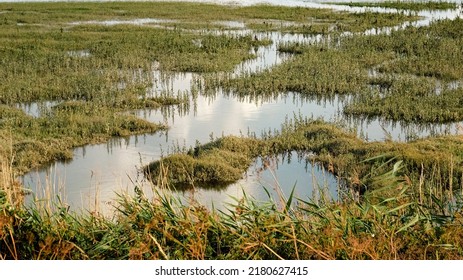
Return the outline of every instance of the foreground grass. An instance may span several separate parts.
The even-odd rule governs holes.
[[[96,213],[82,214],[71,213],[65,205],[57,202],[52,209],[41,207],[39,202],[33,207],[24,207],[21,202],[23,194],[6,159],[2,158],[0,201],[0,258],[5,259],[461,259],[463,255],[461,228],[463,220],[461,210],[461,196],[455,196],[451,203],[444,197],[425,190],[421,193],[417,191],[420,181],[411,180],[404,171],[400,161],[395,162],[392,169],[370,177],[374,182],[382,182],[383,187],[367,193],[359,200],[348,197],[338,202],[323,199],[315,201],[291,197],[281,202],[259,202],[245,195],[223,212],[212,212],[197,203],[183,205],[175,197],[158,193],[148,198],[135,186],[136,195],[132,197],[121,195],[116,204],[116,209],[113,217],[104,217]]]

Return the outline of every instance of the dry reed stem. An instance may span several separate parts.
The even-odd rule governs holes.
[[[297,239],[298,242],[302,244],[315,253],[321,257],[326,260],[334,260],[334,258],[333,258],[327,254],[320,250],[315,249],[314,247],[299,239]]]
[[[18,256],[17,252],[16,245],[13,233],[10,225],[8,228],[10,239],[11,237],[11,243],[13,247],[14,248],[11,248],[8,242],[4,242],[8,248],[9,252],[12,254],[13,258],[13,259],[17,260],[19,259]]]
[[[422,187],[424,183],[425,178],[424,177],[424,167],[422,162],[421,164],[421,171],[419,181],[419,190],[420,204],[424,203],[423,202],[423,196]]]
[[[150,238],[151,238],[158,248],[165,259],[165,260],[169,260],[169,258],[162,248],[162,247],[156,239],[150,234],[148,234]]]
[[[296,234],[293,223],[290,223],[293,235],[293,239],[295,250],[297,260],[300,260],[299,252],[298,250],[297,243],[297,239]]]
[[[285,259],[283,258],[272,249],[267,245],[263,242],[260,242],[261,246],[262,245],[273,254],[274,254],[278,259],[283,260]]]

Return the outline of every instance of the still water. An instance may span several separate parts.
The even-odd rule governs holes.
[[[173,106],[159,110],[143,110],[128,112],[150,121],[164,123],[169,126],[169,130],[158,133],[134,136],[122,139],[114,139],[104,144],[81,147],[74,150],[74,159],[69,162],[58,162],[48,167],[28,173],[23,178],[24,185],[30,188],[41,198],[41,193],[52,190],[54,194],[58,193],[74,210],[82,209],[91,210],[96,208],[103,211],[109,211],[117,193],[125,192],[132,193],[134,186],[140,186],[148,192],[152,188],[139,171],[141,167],[168,154],[174,150],[194,146],[197,142],[205,143],[216,137],[227,135],[259,135],[264,131],[279,129],[282,123],[296,115],[318,118],[334,122],[342,122],[356,131],[360,136],[371,141],[380,141],[390,137],[401,142],[411,136],[421,136],[443,133],[453,133],[457,130],[456,124],[426,126],[406,125],[378,120],[345,119],[341,111],[348,97],[329,100],[304,98],[295,93],[288,92],[269,99],[244,99],[218,92],[212,96],[206,96],[200,93],[191,95],[192,87],[202,79],[200,75],[192,73],[162,73],[158,70],[153,70],[152,75],[154,84],[146,93],[152,96],[165,92],[190,95],[190,104],[186,106]],[[238,183],[218,189],[200,189],[177,192],[186,203],[191,196],[208,207],[222,208],[227,204],[243,197],[243,192],[260,200],[268,200],[267,189],[274,200],[289,195],[294,186],[296,195],[303,199],[314,197],[322,190],[330,197],[337,199],[339,187],[339,179],[308,161],[308,155],[292,153],[287,155],[269,159],[258,159]],[[278,64],[286,60],[289,56],[277,53],[277,45],[281,42],[316,42],[326,39],[320,36],[311,37],[270,32],[258,34],[259,38],[272,38],[273,44],[253,50],[258,58],[238,64],[233,72],[236,76],[244,72],[258,72]],[[274,4],[294,6],[299,5],[310,7],[327,7],[355,12],[362,9],[304,1],[264,1]],[[424,20],[406,24],[425,25],[436,18],[453,18],[461,15],[460,11],[423,12]],[[37,116],[53,103],[32,104],[23,108],[32,115]],[[248,32],[241,23],[234,23],[234,28],[244,28],[233,32],[244,33]],[[137,20],[136,24],[152,23],[154,20]],[[372,30],[367,33],[372,35],[389,30]],[[258,1],[243,1],[239,4],[254,4]],[[225,1],[210,1],[216,3]],[[388,10],[382,12],[397,12]]]

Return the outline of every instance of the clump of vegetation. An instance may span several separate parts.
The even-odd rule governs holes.
[[[298,45],[298,52],[304,52],[281,64],[257,74],[244,74],[239,77],[234,77],[230,76],[222,77],[213,76],[206,80],[206,91],[213,91],[220,86],[227,91],[237,95],[265,96],[272,95],[284,92],[297,92],[306,95],[332,96],[336,95],[351,94],[362,90],[366,87],[367,73],[363,71],[357,61],[352,59],[348,54],[331,48],[319,47],[306,47],[302,51]],[[288,50],[295,51],[295,46],[281,46]]]
[[[452,2],[440,1],[415,0],[410,0],[404,1],[394,0],[396,1],[388,1],[371,3],[363,2],[335,3],[331,3],[334,4],[341,5],[345,5],[353,7],[375,7],[392,8],[404,10],[420,11],[423,10],[448,10],[457,8],[457,3]]]
[[[344,113],[351,115],[359,115],[371,117],[381,116],[395,121],[437,123],[455,122],[463,119],[463,111],[460,105],[463,101],[461,88],[455,89],[444,89],[438,93],[436,91],[436,81],[420,78],[405,79],[404,77],[393,81],[387,89],[381,87],[375,95],[370,93],[356,96],[351,104],[345,106]]]
[[[381,34],[374,36],[354,36],[348,40],[345,40],[341,46],[343,51],[350,53],[353,57],[357,58],[368,68],[374,67],[379,71],[385,73],[410,74],[441,79],[445,81],[450,81],[459,79],[463,76],[461,60],[463,51],[461,43],[463,39],[463,33],[460,31],[463,26],[463,20],[459,18],[452,20],[441,20],[433,22],[431,25],[418,27],[410,26],[403,30],[393,31],[389,34]]]
[[[378,86],[355,96],[352,103],[346,106],[344,112],[348,114],[372,117],[380,117],[397,121],[428,123],[443,123],[463,120],[463,116],[459,106],[461,102],[461,87],[451,85],[463,77],[463,65],[461,65],[463,51],[462,46],[463,35],[460,29],[463,25],[463,19],[436,21],[428,27],[409,27],[402,31],[394,31],[390,35],[364,36],[353,37],[345,41],[342,47],[345,51],[349,52],[367,67],[371,67],[379,74],[371,77],[369,83]]]
[[[145,170],[149,175],[152,182],[160,188],[169,187],[207,187],[232,183],[240,179],[256,157],[281,154],[293,151],[312,153],[311,160],[321,164],[329,171],[342,180],[347,188],[363,193],[369,188],[371,190],[383,187],[386,182],[372,181],[372,177],[383,173],[392,168],[394,163],[398,161],[402,161],[402,168],[409,178],[413,180],[420,180],[422,189],[437,189],[440,193],[460,187],[463,171],[461,164],[463,160],[463,140],[457,136],[451,136],[416,140],[405,143],[387,142],[367,142],[358,138],[355,133],[350,133],[334,125],[321,121],[302,118],[296,118],[284,124],[282,130],[271,135],[264,135],[261,139],[249,138],[225,137],[204,145],[199,145],[189,151],[175,153],[148,165]]]
[[[162,183],[167,182],[172,187],[200,187],[225,185],[239,180],[251,164],[253,160],[258,154],[260,141],[250,138],[241,138],[229,136],[204,145],[198,145],[186,153],[174,154],[150,164],[145,168],[145,172],[153,182]]]

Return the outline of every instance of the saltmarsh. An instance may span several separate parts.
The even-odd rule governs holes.
[[[145,170],[152,182],[159,187],[198,187],[214,185],[220,186],[238,180],[257,156],[263,157],[295,151],[312,153],[311,160],[322,164],[326,170],[335,174],[346,188],[361,193],[383,187],[390,182],[386,181],[380,182],[371,178],[389,171],[399,160],[402,164],[402,170],[409,180],[420,183],[420,188],[436,193],[441,197],[449,191],[460,188],[462,183],[463,142],[460,136],[425,138],[405,143],[389,142],[367,142],[358,138],[355,133],[348,132],[332,124],[317,120],[296,117],[284,123],[280,131],[264,135],[260,138],[230,136],[221,138],[204,145],[199,145],[185,152],[175,153],[148,165]]]
[[[454,20],[445,20],[437,21],[427,27],[409,27],[402,31],[394,31],[389,35],[367,36],[358,36],[346,41],[341,50],[352,54],[355,59],[378,74],[370,76],[369,84],[374,85],[369,92],[360,94],[353,103],[345,108],[345,113],[369,116],[380,116],[388,119],[421,122],[442,122],[461,121],[463,116],[460,107],[462,90],[459,85],[463,76],[463,35],[462,31],[463,21],[460,17]]]
[[[146,93],[153,82],[152,71],[212,72],[232,70],[237,63],[253,57],[250,50],[260,45],[269,44],[267,40],[256,40],[250,35],[237,36],[215,35],[182,29],[182,24],[188,27],[206,24],[215,28],[218,21],[241,21],[251,26],[259,22],[267,26],[264,30],[275,29],[270,23],[280,21],[293,22],[281,31],[307,32],[296,28],[302,26],[322,26],[325,33],[336,24],[343,23],[343,29],[354,31],[371,27],[390,26],[413,18],[402,14],[392,15],[365,13],[351,14],[319,9],[293,8],[265,6],[241,7],[228,7],[189,3],[128,3],[0,3],[1,17],[0,75],[2,79],[0,86],[0,103],[4,104],[2,108],[1,134],[11,136],[15,152],[20,152],[13,163],[22,172],[47,162],[59,159],[68,159],[71,155],[70,149],[77,146],[104,141],[115,136],[152,132],[164,127],[124,115],[127,110],[141,108],[154,108],[168,104],[185,102],[186,98],[176,97],[165,100],[148,98]],[[20,113],[15,107],[21,104],[40,101],[58,104],[36,119]],[[61,144],[49,145],[50,141]],[[330,91],[335,91],[329,86],[325,86]]]
[[[330,40],[310,45],[297,43],[283,44],[279,47],[280,51],[295,54],[291,59],[271,69],[238,77],[213,75],[206,80],[205,85],[207,90],[212,92],[219,87],[231,94],[242,96],[269,96],[290,91],[305,95],[331,97],[335,95],[349,95],[352,101],[344,109],[344,114],[367,117],[379,117],[396,121],[427,123],[455,122],[463,120],[461,109],[461,80],[463,76],[463,37],[461,31],[463,27],[463,20],[458,18],[454,20],[443,20],[437,21],[426,27],[409,26],[401,30],[393,30],[375,36],[359,34],[355,35],[332,36]]]
[[[403,15],[359,14],[354,15],[323,10],[261,6],[253,7],[220,7],[212,5],[169,3],[76,3],[13,4],[2,4],[0,60],[0,116],[1,161],[0,176],[0,258],[27,259],[39,258],[114,259],[124,258],[205,259],[233,259],[246,257],[252,259],[296,259],[461,258],[461,197],[454,190],[462,186],[462,142],[459,136],[420,139],[409,143],[381,142],[368,143],[332,124],[300,117],[286,122],[280,130],[257,137],[223,137],[181,153],[172,154],[144,168],[156,187],[187,185],[217,185],[237,180],[255,157],[297,151],[312,152],[312,161],[321,163],[360,197],[346,195],[343,201],[317,200],[299,200],[299,205],[293,209],[293,194],[281,204],[270,201],[264,205],[246,197],[230,206],[230,212],[210,212],[200,205],[182,206],[174,197],[159,195],[149,200],[136,185],[134,197],[120,196],[113,219],[94,214],[76,216],[63,204],[57,203],[53,210],[22,206],[23,191],[16,180],[17,174],[50,161],[70,159],[73,147],[107,140],[111,137],[153,132],[166,127],[128,115],[127,110],[157,107],[186,102],[186,97],[167,94],[158,99],[146,94],[152,82],[152,71],[187,71],[208,73],[204,88],[211,93],[222,88],[230,94],[264,96],[290,91],[305,95],[328,97],[343,95],[353,96],[353,103],[370,102],[371,107],[381,108],[380,98],[389,106],[408,111],[409,115],[384,110],[372,114],[394,119],[427,121],[460,120],[458,105],[450,108],[452,119],[440,111],[424,110],[418,119],[411,104],[404,109],[393,102],[421,102],[428,107],[444,107],[458,100],[459,89],[443,87],[438,92],[432,83],[460,80],[461,32],[459,20],[438,22],[428,28],[411,28],[396,32],[375,43],[377,36],[347,35],[338,31],[363,31],[369,28],[395,25],[411,18]],[[237,63],[251,57],[250,49],[269,42],[256,40],[253,36],[234,37],[205,35],[187,30],[219,19],[244,21],[250,29],[310,33],[335,33],[331,39],[315,45],[284,45],[279,50],[296,54],[293,58],[273,69],[238,77],[217,72],[230,72]],[[56,104],[37,117],[32,117],[16,107],[20,102],[51,101]],[[178,20],[179,24],[164,22],[149,25],[132,25],[127,21],[142,18]],[[429,51],[420,44],[435,46],[438,50]],[[106,24],[104,20],[120,21],[126,24]],[[165,29],[153,25],[165,25]]]

